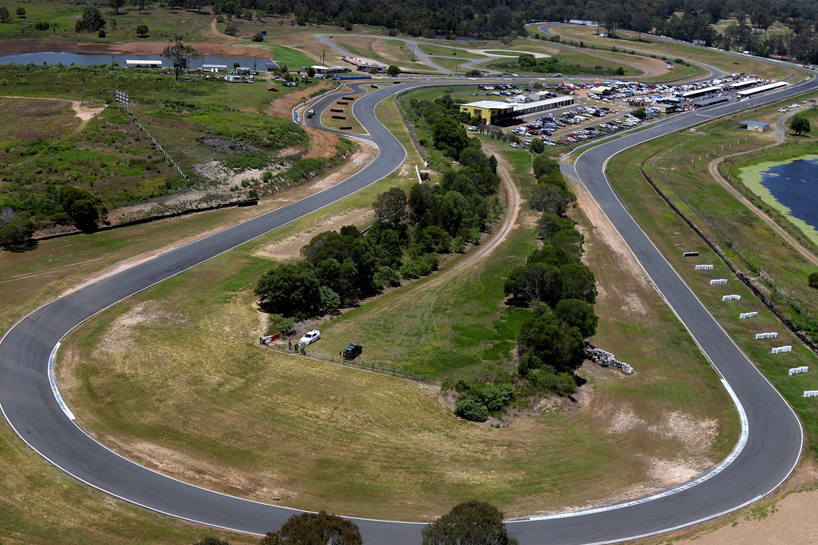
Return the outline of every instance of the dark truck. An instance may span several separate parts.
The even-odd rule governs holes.
[[[342,355],[345,360],[353,360],[357,358],[361,354],[363,350],[363,346],[356,344],[349,344],[343,351]]]

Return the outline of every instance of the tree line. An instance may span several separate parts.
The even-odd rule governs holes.
[[[533,170],[538,182],[530,198],[531,206],[541,214],[537,224],[542,246],[528,257],[525,264],[512,269],[505,281],[504,290],[514,304],[529,306],[531,313],[529,319],[523,324],[517,340],[518,364],[514,373],[501,373],[493,380],[466,379],[444,384],[443,388],[452,388],[458,393],[454,412],[464,419],[481,422],[487,420],[492,413],[496,414],[515,401],[546,393],[568,396],[576,392],[577,384],[574,373],[585,361],[585,340],[595,334],[598,321],[594,308],[597,292],[594,274],[581,260],[584,238],[565,213],[576,198],[564,179],[558,161],[539,154],[533,161]]]
[[[336,313],[341,308],[378,293],[384,288],[399,285],[402,279],[412,279],[428,275],[439,267],[440,255],[464,252],[468,244],[478,244],[494,212],[499,181],[496,172],[496,162],[484,154],[477,139],[469,139],[461,125],[450,118],[443,104],[430,109],[426,104],[416,103],[421,118],[431,126],[435,144],[459,159],[459,167],[445,170],[439,184],[415,184],[408,193],[398,187],[378,195],[373,205],[376,220],[364,234],[356,226],[344,226],[338,231],[327,231],[316,236],[300,251],[304,259],[296,263],[280,265],[266,273],[258,282],[256,292],[264,309],[276,315],[301,320],[312,316]]]
[[[455,506],[451,511],[423,528],[421,545],[517,545],[517,540],[509,536],[503,520],[503,513],[494,506],[486,502],[468,501]],[[306,513],[294,515],[276,532],[268,532],[260,541],[260,545],[363,545],[363,540],[357,525],[349,520],[322,511],[318,513]],[[211,535],[192,545],[230,545],[228,541]]]

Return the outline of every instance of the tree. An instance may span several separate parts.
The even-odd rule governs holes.
[[[187,67],[188,60],[200,57],[199,53],[191,46],[183,44],[181,40],[177,38],[174,43],[168,43],[162,52],[162,56],[171,60],[173,64],[175,75],[175,80],[178,80],[179,75],[182,70]]]
[[[545,144],[540,138],[536,138],[531,142],[530,149],[533,153],[540,154],[545,151]]]
[[[554,308],[555,315],[561,320],[570,326],[578,327],[583,337],[587,339],[595,334],[598,321],[598,317],[594,314],[594,306],[580,299],[561,299]]]
[[[558,371],[571,372],[578,368],[583,362],[585,358],[584,340],[581,333],[577,327],[569,326],[559,320],[553,312],[549,311],[537,317],[533,317],[522,326],[518,341],[518,349],[520,354],[531,353],[545,364],[550,365]]]
[[[10,14],[8,10],[5,6],[0,6],[0,23],[11,23],[12,19]]]
[[[329,314],[336,314],[341,306],[341,300],[339,295],[329,287],[322,285],[319,289],[321,310]]]
[[[638,10],[632,16],[630,24],[632,30],[638,32],[638,39],[641,40],[641,33],[650,31],[652,26],[652,21],[650,15],[644,10]]]
[[[316,73],[315,69],[311,66],[307,68],[307,74],[308,78],[314,78],[316,74]]]
[[[808,280],[809,286],[813,288],[818,289],[818,272],[814,272],[809,275],[809,276]]]
[[[571,298],[583,300],[590,304],[594,304],[597,294],[597,290],[593,273],[586,265],[579,263],[573,263],[563,266],[561,269],[563,279],[562,292],[562,298]]]
[[[394,227],[399,227],[406,217],[407,205],[407,197],[404,191],[399,188],[391,188],[389,191],[378,195],[376,202],[372,205],[380,223]]]
[[[148,26],[143,24],[144,25],[141,25],[137,26],[136,31],[138,37],[143,38],[147,36],[149,31]]]
[[[81,19],[76,22],[75,27],[75,32],[98,32],[103,29],[106,23],[99,9],[93,6],[88,6],[83,9],[83,13]]]
[[[603,16],[604,25],[608,30],[608,32],[611,37],[615,37],[617,28],[627,20],[626,14],[623,8],[619,5],[615,5],[606,10]]]
[[[474,422],[484,422],[488,419],[489,413],[488,409],[481,401],[470,395],[466,395],[458,400],[455,405],[455,415],[466,420]]]
[[[362,540],[357,525],[343,518],[322,511],[318,513],[306,513],[292,516],[281,528],[278,532],[268,534],[261,540],[260,545],[362,545]]]
[[[639,119],[644,120],[647,116],[647,114],[645,108],[638,108],[633,112],[633,116],[638,118]]]
[[[88,232],[96,229],[99,216],[94,197],[89,193],[83,189],[71,186],[62,186],[58,192],[58,196],[61,206],[71,219],[79,230]]]
[[[800,136],[804,133],[809,133],[811,130],[810,121],[804,117],[800,115],[795,115],[790,121],[789,125],[791,129],[795,135]]]
[[[228,541],[212,536],[208,536],[192,545],[230,545]]]
[[[21,7],[19,7],[16,9],[16,13],[18,17],[25,18],[26,16],[26,12],[25,8]]]
[[[392,77],[396,77],[400,75],[401,74],[401,70],[399,66],[392,64],[394,65],[389,65],[386,72],[388,76]]]
[[[487,502],[470,501],[455,506],[450,512],[422,529],[422,545],[517,545],[517,540],[508,536],[507,530],[503,522],[503,513]]]
[[[494,155],[489,156],[489,167],[491,170],[493,174],[497,174],[498,161]]]
[[[107,2],[108,6],[114,9],[114,14],[119,14],[119,11],[125,3],[125,0],[108,0]]]
[[[3,207],[0,211],[0,246],[12,247],[24,244],[32,235],[34,231],[34,225],[27,215],[18,216],[11,207]]]
[[[140,14],[141,14],[149,2],[147,1],[149,0],[130,0],[133,4],[137,5]]]
[[[271,312],[280,314],[286,317],[304,318],[315,314],[320,306],[320,284],[314,267],[311,263],[303,261],[293,264],[285,264],[271,270],[261,277],[255,291],[260,300],[262,308]]]

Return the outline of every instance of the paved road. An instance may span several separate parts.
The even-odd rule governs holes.
[[[355,114],[379,148],[379,155],[369,166],[340,184],[285,207],[170,252],[74,292],[35,311],[13,327],[0,343],[0,401],[5,417],[21,438],[42,456],[77,479],[124,500],[183,519],[219,527],[260,534],[277,528],[295,511],[219,494],[162,476],[114,454],[90,438],[70,420],[55,397],[49,380],[48,360],[56,344],[73,328],[107,307],[154,284],[372,184],[398,167],[406,156],[399,142],[378,122],[374,114],[377,102],[409,86],[430,85],[427,81],[380,88],[355,102]],[[523,544],[577,544],[623,539],[685,526],[741,506],[772,491],[789,473],[800,455],[802,433],[794,414],[714,321],[629,216],[607,184],[602,170],[605,160],[623,148],[705,120],[700,115],[732,112],[748,106],[747,102],[728,104],[709,111],[679,115],[644,131],[622,137],[587,151],[576,163],[577,172],[706,353],[735,388],[748,412],[750,435],[748,446],[728,468],[703,484],[665,498],[622,509],[574,517],[514,523],[509,526]],[[355,519],[367,543],[381,545],[409,545],[420,543],[421,524]],[[791,87],[775,96],[795,94],[796,88]],[[814,80],[802,88],[817,88]],[[754,100],[753,106],[774,96]]]
[[[433,59],[419,47],[421,42],[405,38],[374,35],[365,35],[345,34],[342,36],[354,36],[384,40],[392,40],[404,42],[409,47],[413,50],[418,62],[426,65],[430,68],[429,72],[432,73],[436,72],[446,74],[450,73],[451,71],[435,63]],[[324,44],[336,50],[341,56],[358,57],[332,39],[334,35],[324,34],[316,34],[315,37]],[[399,64],[407,61],[399,61],[391,64]],[[406,71],[418,72],[415,70],[406,68]],[[364,57],[365,60],[374,60],[368,58]]]

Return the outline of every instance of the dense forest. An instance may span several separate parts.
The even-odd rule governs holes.
[[[293,17],[296,23],[334,24],[348,27],[353,23],[385,27],[391,33],[401,32],[413,36],[431,37],[437,33],[494,38],[526,36],[525,23],[533,21],[559,21],[578,19],[599,21],[613,34],[619,29],[629,29],[638,32],[649,32],[689,41],[703,39],[708,45],[750,51],[756,54],[788,56],[809,62],[818,62],[818,2],[811,0],[774,0],[770,2],[743,0],[639,0],[632,2],[617,0],[535,0],[528,2],[521,0],[348,0],[341,2],[322,0],[216,0],[213,5],[215,12],[239,16],[249,9],[259,9],[270,15]],[[720,34],[710,25],[731,16],[737,21]],[[791,33],[769,33],[770,26],[777,21],[791,28]]]

